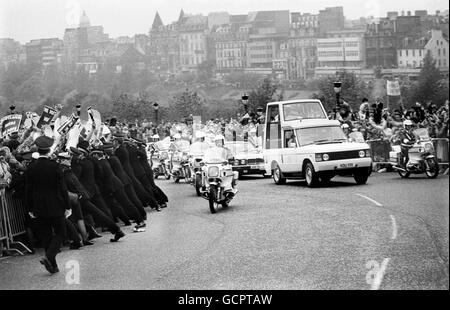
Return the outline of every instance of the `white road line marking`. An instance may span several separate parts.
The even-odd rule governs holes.
[[[361,194],[354,194],[356,195],[366,199],[370,201],[376,205],[380,207],[384,206],[383,205],[371,198]]]
[[[378,290],[382,282],[384,275],[386,271],[387,266],[390,260],[390,258],[385,258],[382,263],[381,266],[381,267],[377,273],[371,286],[371,290]]]
[[[392,221],[393,229],[393,233],[391,239],[394,240],[397,238],[397,226],[395,218],[393,215],[390,215],[391,221]]]

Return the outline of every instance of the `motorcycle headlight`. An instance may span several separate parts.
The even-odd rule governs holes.
[[[360,158],[362,158],[366,156],[366,152],[363,150],[361,150],[361,152],[360,150],[358,154]]]
[[[218,177],[219,175],[219,168],[215,166],[213,166],[208,168],[208,177]]]
[[[246,164],[246,160],[241,160],[240,163],[241,165],[245,165]]]
[[[431,152],[433,151],[433,147],[432,143],[426,143],[425,146],[425,151],[427,152]]]
[[[328,161],[329,159],[329,155],[327,154],[323,154],[322,157],[323,161]]]

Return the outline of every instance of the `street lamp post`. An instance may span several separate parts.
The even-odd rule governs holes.
[[[242,102],[244,106],[245,113],[249,112],[248,111],[248,97],[249,99],[248,95],[245,94],[241,97],[242,101]]]
[[[156,101],[155,103],[154,101],[153,106],[155,113],[155,122],[157,126],[158,124],[158,115],[159,105]]]
[[[340,82],[334,82],[334,91],[336,95],[336,106],[339,107],[340,103],[340,95],[342,83]]]

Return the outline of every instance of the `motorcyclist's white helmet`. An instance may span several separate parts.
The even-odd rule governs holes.
[[[225,141],[225,137],[222,135],[216,135],[214,138],[214,142],[222,140],[223,142]]]
[[[406,128],[408,126],[413,126],[413,122],[410,120],[405,120],[403,123],[403,127]]]

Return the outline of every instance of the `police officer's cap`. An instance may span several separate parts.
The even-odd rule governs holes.
[[[39,149],[50,149],[54,142],[54,139],[51,138],[47,136],[41,136],[37,138],[34,143],[38,148]]]

